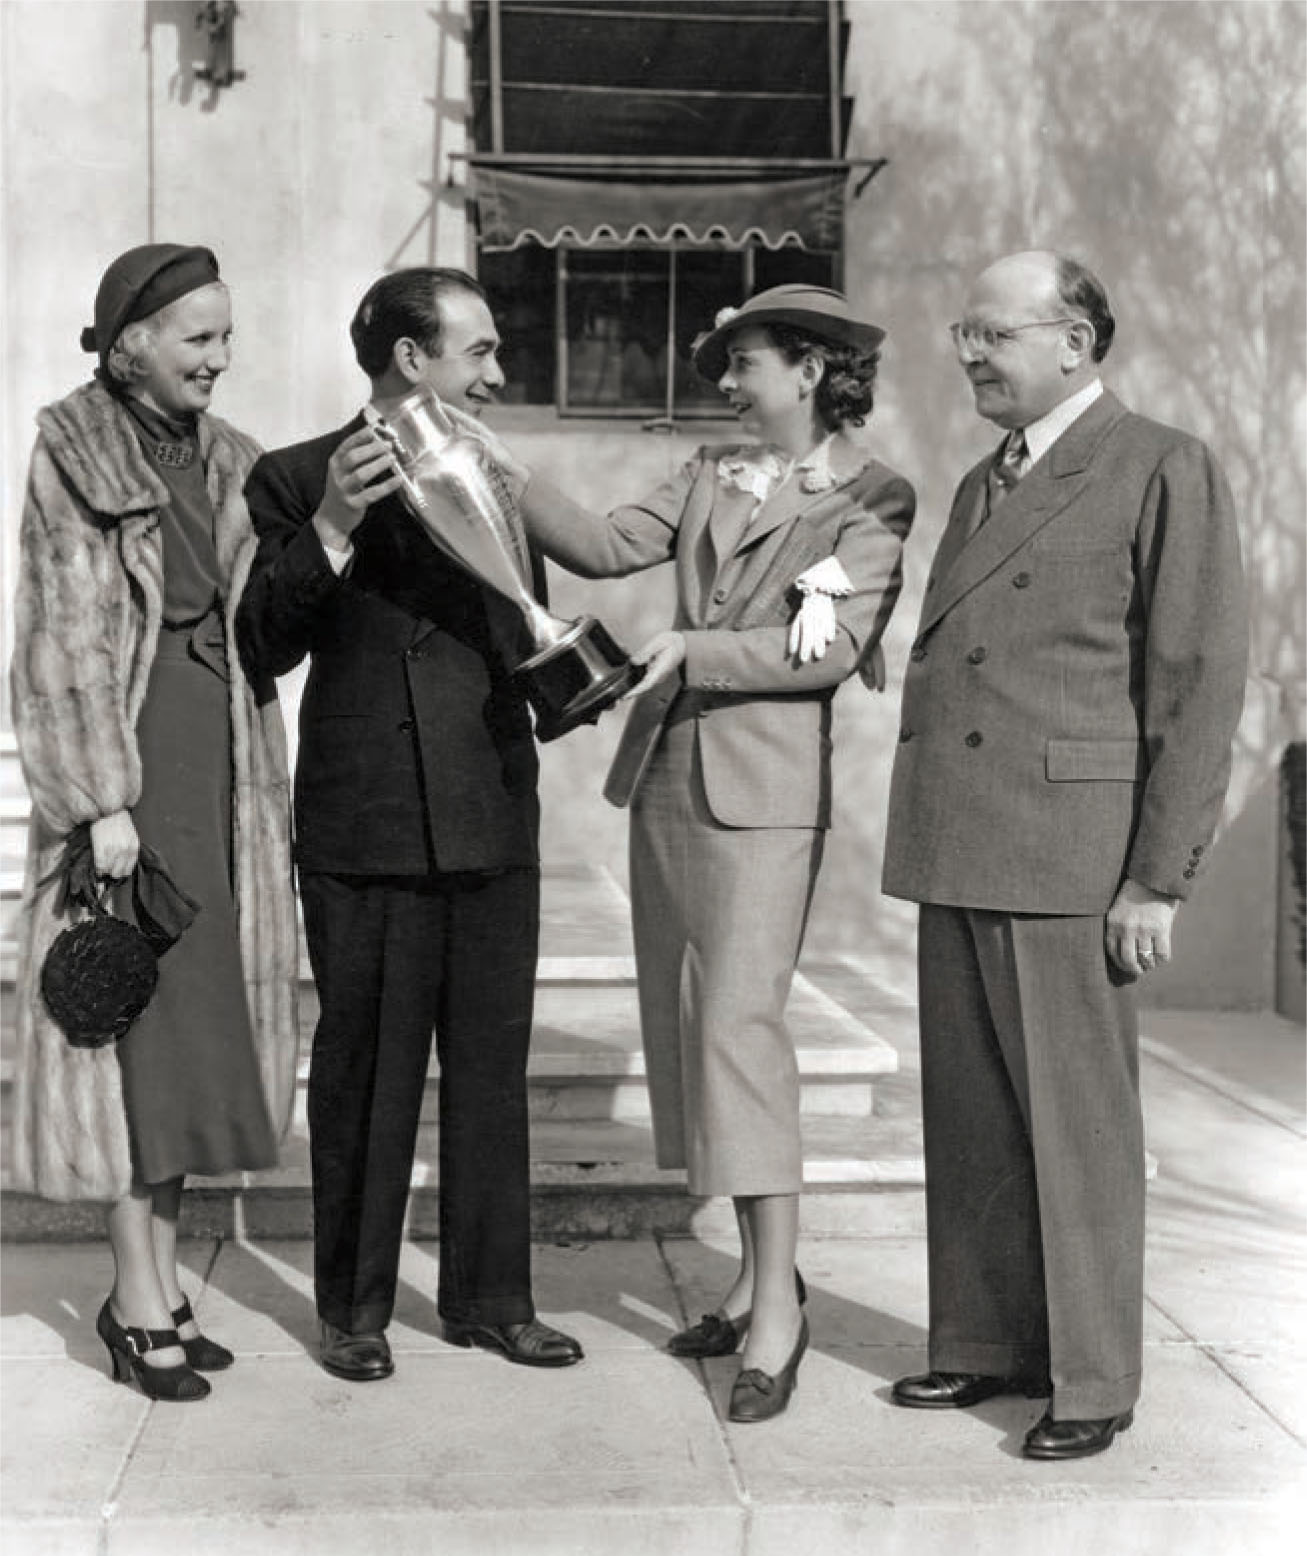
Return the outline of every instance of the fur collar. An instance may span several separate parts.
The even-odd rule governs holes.
[[[169,500],[166,485],[147,463],[127,413],[99,381],[94,379],[38,413],[37,422],[53,463],[83,503],[106,526],[132,514],[157,510]],[[207,413],[199,417],[200,454],[209,469],[215,456],[225,477],[248,468],[259,451],[255,443],[222,420]]]

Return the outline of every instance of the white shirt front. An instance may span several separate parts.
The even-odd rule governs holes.
[[[1050,411],[1023,429],[1031,465],[1043,457],[1057,440],[1104,392],[1101,379],[1095,378],[1091,383],[1059,403]]]

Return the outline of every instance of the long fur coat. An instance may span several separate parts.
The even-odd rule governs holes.
[[[163,610],[163,559],[159,512],[168,492],[144,459],[127,412],[95,381],[40,412],[22,522],[12,685],[15,731],[32,806],[19,953],[17,1044],[11,1185],[56,1200],[115,1200],[127,1192],[133,1175],[116,1049],[75,1050],[48,1016],[39,991],[39,972],[50,943],[67,921],[54,915],[55,884],[39,885],[57,867],[67,835],[74,826],[132,807],[141,795],[141,766],[135,731],[157,645]],[[241,487],[259,451],[254,442],[214,416],[200,417],[200,444],[214,516],[231,676],[234,874],[240,946],[261,1074],[274,1126],[284,1136],[293,1106],[297,1040],[297,938],[290,857],[290,799],[285,736],[273,685],[251,686],[240,665],[232,623],[256,547]]]

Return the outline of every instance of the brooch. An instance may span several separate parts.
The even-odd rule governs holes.
[[[184,469],[190,466],[194,457],[194,446],[188,443],[161,442],[155,445],[154,452],[157,462],[166,468]]]

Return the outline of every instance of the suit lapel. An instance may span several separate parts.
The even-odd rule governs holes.
[[[1065,432],[970,539],[963,538],[975,503],[985,501],[985,474],[990,458],[975,467],[961,485],[936,564],[936,593],[923,612],[919,630],[925,632],[962,598],[992,573],[1080,495],[1095,477],[1091,464],[1107,433],[1127,413],[1117,398],[1107,391]]]

